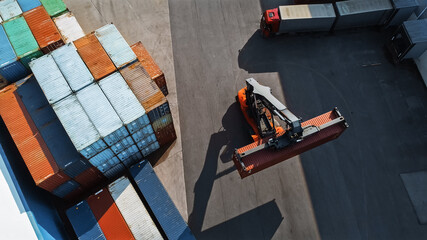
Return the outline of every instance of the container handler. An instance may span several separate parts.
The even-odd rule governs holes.
[[[236,150],[233,155],[233,161],[242,179],[243,178],[316,147],[340,136],[341,134],[348,126],[345,119],[336,107],[331,111],[304,122],[293,114],[287,107],[271,94],[271,89],[258,83],[255,79],[251,78],[246,80],[247,86],[239,91],[236,100],[239,102],[241,110],[246,120],[251,127],[253,143]],[[280,126],[278,119],[284,122],[284,126]]]

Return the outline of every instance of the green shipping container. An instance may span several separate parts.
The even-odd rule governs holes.
[[[13,47],[18,58],[22,59],[27,58],[31,55],[31,59],[41,54],[37,53],[39,51],[39,47],[28,25],[23,17],[19,17],[9,21],[5,22],[3,25],[6,33]]]
[[[40,1],[48,13],[51,17],[56,16],[63,12],[67,10],[67,8],[65,4],[62,0],[40,0]]]
[[[31,61],[40,57],[43,55],[43,52],[39,50],[34,50],[36,51],[29,52],[24,55],[19,59],[24,66],[28,69],[30,69],[29,64]]]

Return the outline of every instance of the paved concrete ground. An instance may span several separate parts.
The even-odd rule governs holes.
[[[399,174],[427,169],[427,91],[413,63],[397,67],[391,64],[384,51],[382,34],[375,30],[345,31],[333,35],[315,34],[296,36],[282,36],[268,40],[260,38],[258,30],[261,8],[274,7],[275,1],[241,0],[230,1],[214,0],[183,0],[169,2],[175,67],[181,122],[185,176],[190,227],[199,239],[205,239],[334,239],[426,239],[427,225],[420,225]],[[291,110],[306,120],[338,106],[351,126],[339,139],[301,155],[301,159],[293,158],[241,181],[230,160],[233,149],[249,142],[238,106],[233,102],[237,90],[244,86],[244,79],[249,76],[254,77],[264,84],[271,86],[274,94],[287,103]]]
[[[85,33],[89,33],[106,24],[113,22],[126,39],[129,44],[131,44],[141,41],[159,65],[165,74],[168,86],[169,92],[168,98],[170,105],[178,138],[172,145],[167,148],[162,150],[162,155],[155,156],[155,159],[149,159],[156,162],[155,170],[184,219],[188,219],[182,158],[182,148],[181,144],[179,116],[176,92],[175,77],[175,72],[173,62],[171,39],[169,20],[169,9],[167,0],[146,0],[142,1],[134,0],[119,1],[109,0],[64,0],[67,6],[74,14],[81,25]]]

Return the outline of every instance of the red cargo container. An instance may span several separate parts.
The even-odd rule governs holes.
[[[88,169],[73,179],[81,185],[86,188],[89,188],[97,185],[100,183],[101,183],[107,179],[102,175],[102,173],[95,167],[93,167]]]
[[[102,190],[88,198],[87,201],[102,231],[107,239],[135,239],[128,226],[115,203],[108,190],[103,188]]]
[[[246,177],[278,163],[302,153],[339,137],[341,134],[348,126],[345,122],[340,122],[338,123],[326,128],[306,138],[302,141],[279,150],[267,149],[262,150],[246,156],[240,159],[249,171],[244,171],[244,170],[241,164],[238,160],[236,154],[233,155],[233,161],[241,177],[242,178]],[[319,126],[329,122],[341,116],[334,110],[309,120],[302,123],[303,127],[311,125]],[[262,144],[268,141],[268,137],[260,141],[250,144],[237,150],[238,153],[241,154]]]
[[[26,109],[15,90],[16,90],[16,85],[10,85],[0,91],[0,114],[8,129],[25,163],[37,186],[38,186],[48,191],[52,191],[56,188],[70,179],[65,173],[59,172],[59,169],[44,141],[35,126]]]
[[[116,67],[111,60],[96,37],[93,33],[90,34],[75,41],[74,42],[75,48],[76,46],[78,52],[83,60],[86,64],[95,79],[95,80],[99,80],[104,77],[116,71]]]
[[[165,97],[158,87],[151,79],[140,63],[136,62],[127,67],[120,70],[120,72],[137,98],[143,106],[147,113],[160,105],[164,103]]]
[[[43,6],[40,6],[35,8],[24,13],[22,13],[29,27],[42,51],[42,52],[46,54],[64,45],[64,41],[62,39],[61,35],[56,27],[56,26]]]
[[[157,140],[160,146],[163,146],[174,141],[177,138],[173,123],[172,123],[168,125],[167,126],[157,130],[155,133]]]
[[[136,55],[139,61],[151,78],[157,85],[166,97],[168,95],[168,91],[166,82],[164,74],[151,56],[145,48],[142,43],[143,42],[139,42],[131,46],[132,49]]]

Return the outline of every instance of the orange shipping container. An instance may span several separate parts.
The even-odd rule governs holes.
[[[48,191],[53,191],[54,189],[70,179],[68,176],[61,172],[56,164],[50,152],[21,101],[18,96],[15,85],[11,85],[0,91],[0,114],[8,129],[25,163],[37,186],[38,186]]]
[[[107,239],[135,239],[130,230],[128,226],[115,203],[108,190],[104,188],[100,191],[94,195],[90,196],[87,201],[102,231]]]
[[[150,76],[152,80],[156,83],[165,96],[168,95],[168,91],[166,82],[164,74],[151,56],[145,48],[142,43],[143,42],[139,42],[131,46],[132,49],[136,55],[139,61],[144,68]]]
[[[96,37],[93,33],[90,34],[75,41],[74,42],[75,47],[77,48],[78,52],[85,63],[89,69],[95,79],[95,80],[99,80],[104,77],[112,73],[116,70],[115,66],[109,57]]]
[[[64,41],[62,39],[61,35],[56,27],[56,26],[43,6],[40,6],[35,8],[24,13],[23,15],[29,27],[35,38],[43,53],[47,54],[48,53],[64,45]]]
[[[127,67],[120,70],[120,72],[137,98],[143,106],[147,113],[160,105],[164,102],[165,97],[158,87],[151,79],[140,63],[136,62]]]

